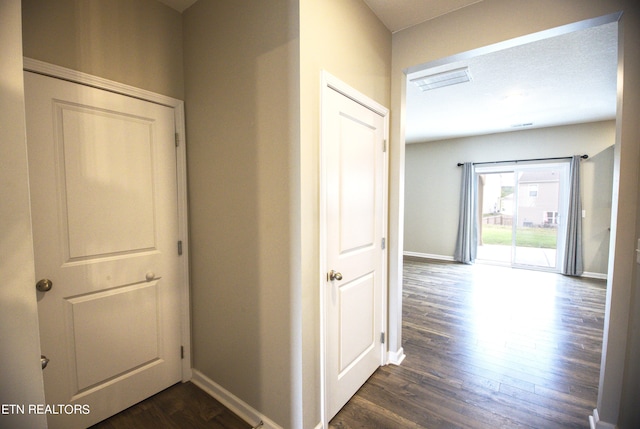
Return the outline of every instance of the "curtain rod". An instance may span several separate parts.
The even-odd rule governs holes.
[[[534,161],[544,161],[555,160],[570,159],[573,157],[556,157],[552,158],[545,158],[529,159],[515,160],[495,161],[481,162],[471,163],[474,165],[488,164],[507,163],[529,162]],[[587,159],[589,155],[585,154],[580,156],[583,159]],[[457,166],[463,166],[465,163],[458,163]]]

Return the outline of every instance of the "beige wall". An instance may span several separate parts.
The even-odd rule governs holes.
[[[583,205],[586,215],[583,221],[583,243],[585,271],[590,273],[607,274],[613,178],[613,147],[615,143],[615,121],[606,121],[587,124],[548,128],[446,140],[407,145],[406,150],[404,251],[453,258],[457,231],[460,182],[461,176],[457,163],[468,161],[477,162],[503,160],[569,156],[575,154],[588,154],[590,158],[581,162],[581,174]]]
[[[294,373],[299,361],[299,321],[294,318],[299,303],[296,231],[299,221],[297,196],[298,166],[297,153],[299,145],[297,11],[294,1],[232,1],[200,0],[183,14],[185,48],[186,106],[189,178],[192,304],[193,363],[195,369],[283,427],[297,427],[295,415],[302,406],[292,387],[301,376]]]
[[[614,187],[612,203],[612,222],[607,307],[604,348],[598,404],[599,415],[603,423],[620,423],[620,428],[633,427],[630,423],[638,415],[637,396],[629,396],[629,392],[638,393],[638,386],[631,381],[625,382],[625,374],[638,374],[639,362],[627,356],[627,345],[640,344],[640,333],[629,330],[630,314],[640,312],[638,305],[630,306],[631,299],[638,287],[635,260],[635,251],[638,220],[638,175],[640,131],[637,119],[640,115],[640,85],[636,78],[640,73],[640,55],[637,42],[640,38],[640,19],[637,3],[633,0],[614,0],[605,2],[598,0],[534,0],[526,2],[514,2],[510,0],[484,0],[468,7],[394,34],[393,43],[392,96],[392,120],[391,213],[398,216],[391,218],[392,228],[401,229],[403,214],[403,174],[405,154],[402,140],[405,78],[403,70],[407,68],[544,30],[624,10],[621,22],[622,46],[621,57],[624,68],[621,97],[614,155]],[[399,295],[400,285],[392,283],[391,295]],[[399,330],[390,334],[397,338],[389,342],[399,342],[402,334]],[[399,232],[397,246],[401,252],[403,234]]]
[[[305,404],[303,428],[313,428],[320,420],[320,387],[319,288],[322,275],[319,271],[319,156],[321,71],[325,70],[337,78],[385,106],[390,106],[391,34],[361,0],[310,0],[301,2],[300,14],[301,134],[301,211],[302,215],[301,236],[303,343],[303,395]]]
[[[178,12],[154,0],[22,0],[23,16],[24,56],[108,79],[179,99],[184,99],[183,80],[181,16]]]
[[[2,202],[0,206],[1,237],[0,242],[0,275],[2,282],[0,289],[0,396],[0,404],[44,404],[44,390],[39,358],[40,354],[36,303],[35,282],[28,186],[27,154],[26,150],[22,60],[20,0],[3,0],[0,5],[0,103],[0,177]],[[21,429],[46,428],[46,420],[44,415],[0,415],[0,427]]]

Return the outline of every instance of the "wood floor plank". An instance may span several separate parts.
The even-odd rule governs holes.
[[[143,429],[147,428],[162,429],[247,429],[251,427],[209,395],[190,382],[177,384],[118,414],[91,427],[91,429]]]
[[[391,365],[380,368],[331,422],[331,428],[379,427],[472,428],[568,428],[589,429],[588,418],[596,404],[601,352],[606,289],[605,281],[569,277],[546,272],[535,272],[508,268],[406,259],[404,269],[403,300],[403,346],[407,356],[400,367]],[[389,419],[396,419],[396,426],[389,426]],[[364,420],[370,426],[361,426]]]
[[[536,273],[500,267],[472,266],[436,261],[408,261],[404,266],[403,315],[403,346],[407,356],[402,365],[381,367],[346,405],[330,423],[330,428],[387,429],[527,428],[540,429],[589,428],[588,417],[596,406],[606,291],[604,281],[572,278],[548,273]],[[248,429],[248,425],[192,383],[181,383],[97,425],[92,429],[167,428],[205,428]]]
[[[400,385],[402,394],[396,401],[400,405],[395,411],[401,416],[409,410],[420,410],[418,414],[413,413],[409,414],[412,420],[422,423],[424,419],[434,415],[446,423],[443,427],[452,426],[479,429],[491,427],[530,427],[518,423],[508,416],[495,413],[495,407],[500,404],[496,403],[491,406],[482,405],[491,402],[490,397],[497,391],[482,389],[467,389],[464,382],[459,386],[444,378],[431,376],[427,377],[418,374],[407,372],[389,372],[384,381],[384,385]],[[426,402],[432,403],[435,407],[425,408],[421,407]],[[373,386],[382,381],[373,379]]]
[[[373,428],[382,429],[396,429],[400,428],[407,429],[428,429],[428,427],[418,424],[393,412],[388,409],[371,402],[364,398],[364,395],[358,395],[341,410],[341,420],[336,422],[332,427],[337,428],[362,429],[369,429]],[[362,409],[367,409],[368,413],[364,416],[358,411]]]

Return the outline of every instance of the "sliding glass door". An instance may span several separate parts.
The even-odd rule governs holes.
[[[479,235],[478,260],[517,266],[557,271],[563,255],[566,218],[568,185],[568,162],[547,164],[533,164],[504,167],[478,167],[476,170],[478,182],[479,214]]]

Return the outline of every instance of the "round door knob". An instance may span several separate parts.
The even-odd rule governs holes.
[[[151,272],[147,272],[145,276],[145,277],[147,281],[151,281],[155,279],[155,273]]]
[[[45,355],[41,355],[41,368],[44,370],[47,366],[50,360]]]
[[[331,281],[338,280],[336,281],[341,281],[342,279],[343,278],[341,273],[333,270],[332,269],[329,273],[329,280]]]
[[[51,290],[52,286],[53,285],[51,280],[47,279],[40,279],[36,284],[36,288],[38,291],[45,292]]]

